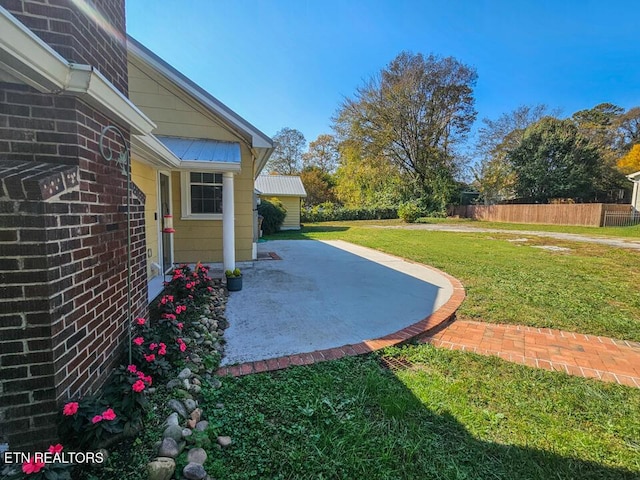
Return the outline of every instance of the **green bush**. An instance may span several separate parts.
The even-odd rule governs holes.
[[[327,202],[316,206],[304,208],[301,212],[301,222],[308,222],[342,221],[351,220],[369,220],[392,219],[398,218],[396,207],[360,208],[347,208],[339,206],[329,202]]]
[[[275,198],[269,200],[265,199],[261,199],[261,203],[258,207],[258,213],[263,217],[262,224],[262,230],[265,235],[276,233],[280,228],[284,220],[287,211],[281,202]]]
[[[422,215],[422,211],[418,205],[414,202],[406,202],[401,205],[398,209],[398,215],[404,222],[409,223],[413,223]]]

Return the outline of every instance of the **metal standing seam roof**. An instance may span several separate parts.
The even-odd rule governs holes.
[[[179,158],[183,161],[217,162],[235,164],[241,164],[241,153],[239,143],[233,142],[228,142],[206,139],[197,139],[156,135],[157,139],[161,142]]]
[[[293,196],[306,197],[307,195],[303,184],[299,176],[273,175],[259,175],[256,179],[255,184],[255,188],[260,191],[262,195],[281,196]]]

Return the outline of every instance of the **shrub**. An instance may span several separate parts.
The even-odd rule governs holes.
[[[340,221],[353,220],[369,220],[392,219],[398,218],[396,207],[357,208],[348,208],[337,206],[334,204],[327,202],[316,206],[305,208],[301,211],[301,222],[308,222]]]
[[[401,205],[398,209],[398,215],[404,222],[409,223],[413,223],[422,215],[422,211],[418,205],[414,202],[406,202]]]
[[[273,198],[269,200],[261,199],[261,203],[258,207],[258,213],[263,217],[262,224],[262,230],[265,235],[269,235],[278,232],[285,218],[287,212],[284,206],[278,199]]]

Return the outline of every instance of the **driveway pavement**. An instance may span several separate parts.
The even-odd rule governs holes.
[[[279,240],[259,244],[260,251],[276,253],[281,259],[256,261],[253,268],[243,270],[243,290],[230,293],[226,313],[230,326],[225,332],[226,346],[224,365],[262,360],[353,344],[391,334],[421,320],[430,315],[447,302],[453,294],[453,287],[445,276],[427,267],[376,251],[341,241]]]

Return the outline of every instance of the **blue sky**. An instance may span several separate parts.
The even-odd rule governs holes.
[[[285,126],[300,130],[310,142],[323,133],[330,133],[331,118],[345,96],[352,96],[358,86],[389,63],[402,50],[453,57],[477,69],[478,81],[475,90],[478,128],[481,118],[494,118],[521,105],[546,104],[561,111],[564,116],[602,102],[610,102],[626,108],[640,105],[640,29],[638,25],[640,6],[637,1],[573,0],[435,0],[431,1],[291,0],[127,0],[127,27],[130,34],[269,136]]]

